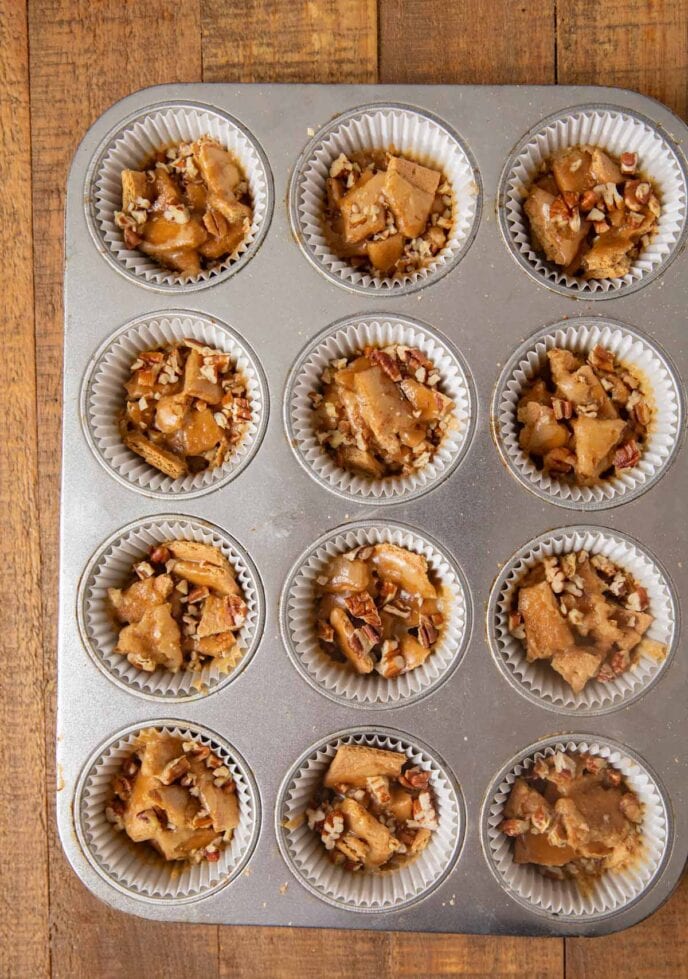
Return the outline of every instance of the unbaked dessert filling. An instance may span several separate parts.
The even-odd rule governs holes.
[[[371,479],[408,475],[420,470],[431,460],[445,436],[456,424],[453,413],[455,405],[441,390],[441,377],[436,367],[420,350],[400,344],[393,344],[383,348],[369,346],[351,356],[335,359],[323,371],[319,388],[310,394],[313,410],[313,424],[317,439],[339,467]]]
[[[318,835],[332,862],[350,871],[391,870],[410,862],[427,847],[434,831],[439,828],[435,797],[430,783],[431,773],[412,764],[404,753],[354,745],[340,745],[326,773],[322,784],[305,813],[309,828]]]
[[[537,467],[559,479],[585,486],[619,475],[637,465],[646,446],[654,414],[652,399],[645,380],[635,368],[619,362],[611,351],[597,344],[587,356],[558,348],[548,350],[546,367],[525,388],[518,402],[517,413],[520,448],[533,459]]]
[[[250,424],[251,412],[246,379],[229,355],[188,337],[176,343],[138,353],[131,365],[129,380],[125,383],[126,401],[119,420],[120,434],[125,445],[152,466],[174,480],[221,466],[229,454],[239,446]]]
[[[666,655],[666,645],[645,636],[654,620],[650,611],[648,593],[630,573],[602,554],[590,555],[585,550],[547,557],[538,563],[522,578],[514,591],[509,619],[509,629],[512,635],[523,643],[528,662],[544,661],[560,674],[576,694],[581,692],[590,680],[609,682],[632,670],[643,655],[660,662]]]
[[[453,190],[445,175],[438,169],[422,165],[392,148],[387,152],[379,150],[341,154],[330,164],[324,220],[325,235],[333,253],[356,268],[376,276],[403,277],[429,265],[444,248],[453,227],[455,206]]]
[[[597,147],[581,145],[565,149],[543,164],[541,172],[527,193],[524,208],[529,223],[533,245],[549,261],[563,269],[569,275],[589,279],[611,279],[625,276],[656,233],[661,207],[657,190],[650,179],[642,175],[638,153],[626,151],[617,158]]]
[[[209,747],[200,742],[152,729],[141,732],[112,782],[111,791],[105,810],[105,817],[117,831],[124,832],[134,843],[152,848],[167,861],[218,862],[222,850],[230,842],[239,823],[240,813],[235,784],[229,769]]]
[[[643,805],[627,784],[621,772],[597,755],[556,751],[552,756],[538,759],[528,773],[516,779],[504,808],[504,817],[498,829],[513,840],[513,858],[515,864],[533,864],[546,876],[556,879],[575,879],[581,883],[598,878],[607,872],[627,867],[642,848]]]
[[[230,562],[217,548],[207,544],[186,540],[171,540],[151,547],[147,557],[135,563],[128,583],[121,588],[108,588],[108,604],[119,632],[115,651],[125,657],[137,669],[150,673],[161,667],[174,673],[186,670],[198,671],[212,662],[221,672],[227,672],[235,663],[238,654],[237,635],[246,622],[247,604]]]
[[[424,556],[392,543],[380,543],[360,547],[333,557],[316,580],[316,631],[322,647],[333,660],[360,674],[376,672],[385,678],[392,679],[421,666],[431,654],[440,638],[445,619],[443,591],[440,583],[430,569]]]
[[[194,142],[182,143],[160,150],[138,170],[126,169],[122,171],[122,208],[114,214],[115,224],[121,229],[126,248],[140,251],[163,266],[181,273],[183,277],[198,275],[203,269],[211,269],[235,253],[251,229],[253,212],[248,182],[237,160],[210,136],[204,136]]]

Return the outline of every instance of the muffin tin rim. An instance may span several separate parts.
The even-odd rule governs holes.
[[[90,659],[108,680],[127,693],[153,703],[175,705],[201,701],[223,690],[240,677],[258,653],[263,639],[266,617],[266,606],[265,591],[261,575],[248,550],[231,534],[222,527],[205,518],[182,513],[161,513],[137,518],[115,531],[93,551],[78,581],[76,599],[76,615],[79,635],[83,646]],[[151,523],[161,523],[169,520],[199,524],[221,537],[238,552],[252,578],[256,597],[256,619],[253,637],[237,665],[211,687],[183,695],[158,695],[139,689],[113,673],[95,649],[88,634],[86,622],[86,606],[89,581],[94,575],[94,569],[109,548],[121,541],[124,536]]]
[[[155,500],[189,500],[212,494],[238,478],[258,454],[267,431],[271,407],[268,380],[260,360],[253,347],[238,330],[220,318],[196,309],[165,308],[133,316],[108,335],[90,355],[80,381],[78,400],[79,426],[92,454],[109,476],[128,489],[142,496]],[[262,404],[261,418],[251,446],[237,464],[230,466],[224,474],[210,485],[180,492],[155,490],[145,486],[139,486],[115,470],[101,454],[92,430],[89,407],[91,394],[96,371],[107,351],[132,328],[145,325],[150,320],[172,319],[197,318],[210,324],[230,337],[241,349],[251,364],[260,392]]]
[[[661,343],[635,326],[602,314],[582,314],[566,318],[562,318],[539,328],[516,347],[500,371],[494,386],[489,406],[492,441],[505,468],[521,487],[545,502],[561,508],[581,513],[591,513],[611,510],[635,500],[656,487],[673,465],[685,441],[685,402],[684,385],[680,374],[672,359]],[[507,385],[518,365],[535,346],[549,336],[573,327],[580,329],[591,324],[598,327],[606,326],[628,334],[649,349],[662,363],[673,384],[676,393],[677,435],[673,446],[665,461],[652,478],[628,491],[610,498],[587,503],[561,498],[544,490],[522,477],[504,446],[500,422],[500,405]]]
[[[89,161],[85,174],[83,200],[85,222],[96,249],[113,269],[129,281],[155,292],[170,295],[197,292],[225,281],[240,271],[254,258],[264,241],[271,225],[275,207],[274,177],[267,155],[260,142],[250,129],[235,116],[215,105],[192,99],[176,99],[153,102],[129,113],[115,124],[99,142]],[[241,132],[254,149],[264,169],[266,186],[266,200],[265,217],[257,232],[254,240],[246,252],[227,268],[204,281],[185,283],[181,282],[166,284],[151,282],[128,269],[118,260],[104,239],[96,213],[96,182],[106,156],[118,138],[138,119],[157,111],[172,110],[177,107],[190,109],[217,115]],[[166,86],[151,86],[151,90]]]
[[[528,745],[513,755],[488,781],[480,804],[479,829],[480,844],[484,860],[503,893],[526,910],[541,919],[566,923],[578,923],[582,920],[594,922],[610,920],[626,912],[646,897],[660,881],[670,860],[675,844],[675,822],[671,797],[654,768],[634,749],[614,739],[576,730],[547,736]],[[610,748],[631,759],[651,780],[663,806],[666,819],[666,839],[661,858],[654,873],[636,897],[611,911],[580,915],[552,913],[526,900],[509,888],[499,873],[491,854],[488,823],[489,811],[501,782],[511,773],[516,766],[551,747],[569,742],[584,743]]]
[[[551,529],[528,539],[503,562],[490,587],[486,608],[486,623],[487,639],[492,658],[500,673],[518,693],[535,706],[570,718],[586,719],[610,714],[634,704],[657,685],[664,677],[677,653],[682,629],[682,616],[675,585],[667,569],[648,547],[630,535],[607,526],[586,524],[566,524]],[[496,621],[497,609],[505,583],[516,558],[535,549],[538,545],[552,539],[578,533],[592,533],[608,538],[615,538],[630,544],[647,557],[664,580],[668,594],[674,618],[670,645],[666,655],[653,677],[635,692],[608,705],[590,708],[566,706],[554,703],[526,688],[505,662],[496,635]]]
[[[289,224],[301,252],[318,272],[332,282],[352,293],[371,298],[404,297],[433,285],[449,273],[455,270],[471,247],[478,233],[482,218],[484,191],[482,176],[475,157],[469,145],[456,129],[433,111],[414,104],[383,100],[364,103],[339,113],[322,125],[308,141],[293,163],[287,194],[287,204]],[[456,254],[449,262],[435,270],[424,279],[384,290],[379,290],[348,281],[325,267],[310,250],[306,244],[299,212],[299,184],[304,168],[312,157],[319,143],[337,128],[356,116],[383,109],[412,112],[428,119],[447,133],[460,149],[467,161],[476,187],[475,196],[475,212],[467,235]]]
[[[90,866],[106,884],[133,901],[160,907],[186,906],[210,898],[238,879],[247,867],[255,851],[263,826],[263,805],[259,787],[251,767],[241,752],[227,739],[202,723],[164,716],[163,717],[136,721],[102,739],[81,766],[70,803],[71,821],[81,852]],[[81,811],[83,797],[89,775],[102,755],[110,746],[132,734],[151,728],[159,729],[169,727],[191,732],[194,737],[204,737],[211,742],[219,745],[231,758],[240,770],[248,789],[254,810],[250,836],[245,852],[228,875],[203,892],[182,898],[158,898],[138,893],[111,877],[96,859],[86,838]]]
[[[382,507],[408,503],[416,500],[434,490],[455,473],[471,449],[476,435],[478,410],[476,386],[471,369],[465,357],[451,339],[442,331],[421,319],[404,313],[395,314],[387,310],[347,315],[330,322],[301,347],[288,371],[282,394],[283,422],[288,442],[293,454],[303,469],[320,487],[346,501],[367,506]],[[410,492],[397,495],[360,497],[322,479],[300,451],[292,416],[292,406],[296,384],[309,356],[328,339],[347,326],[356,326],[359,322],[385,321],[398,322],[426,333],[445,349],[458,366],[463,376],[468,399],[469,417],[463,440],[455,456],[438,477]]]
[[[396,519],[386,521],[379,519],[369,518],[349,521],[332,528],[321,535],[305,549],[291,565],[280,591],[278,606],[278,615],[281,641],[292,665],[302,679],[320,695],[342,707],[354,710],[381,711],[403,708],[426,700],[450,681],[464,660],[473,634],[475,616],[473,596],[466,576],[460,564],[452,552],[424,530]],[[297,653],[292,639],[289,618],[289,601],[291,590],[301,569],[313,553],[337,535],[362,529],[399,530],[408,532],[425,541],[444,558],[454,572],[463,593],[465,622],[463,635],[449,665],[429,687],[409,697],[386,703],[368,702],[358,702],[325,689],[306,669]]]
[[[630,107],[604,102],[590,102],[577,104],[554,112],[542,118],[520,137],[510,150],[498,177],[496,198],[499,226],[504,245],[515,262],[537,284],[563,296],[581,301],[599,301],[620,298],[636,292],[664,275],[675,259],[682,251],[688,235],[688,162],[679,145],[661,123],[654,122],[650,117]],[[662,138],[672,152],[683,180],[683,189],[685,198],[683,223],[676,240],[668,255],[653,268],[631,283],[609,291],[601,290],[578,290],[574,287],[551,281],[536,270],[513,242],[505,205],[507,185],[516,160],[527,144],[539,133],[560,119],[586,110],[594,112],[611,112],[629,116],[644,124]]]
[[[465,802],[461,785],[452,768],[441,755],[423,741],[395,727],[387,727],[382,724],[373,723],[369,725],[358,725],[340,729],[328,735],[323,736],[313,743],[290,764],[278,787],[274,812],[274,830],[280,854],[284,863],[301,886],[318,899],[340,911],[366,915],[395,914],[406,910],[425,900],[444,883],[456,869],[464,849],[467,834],[466,830],[467,816]],[[404,744],[421,751],[433,760],[443,774],[453,792],[456,803],[458,828],[450,858],[441,874],[420,894],[396,906],[388,908],[345,906],[339,901],[324,894],[302,876],[291,859],[284,837],[283,814],[288,790],[298,771],[314,753],[347,737],[355,738],[359,736],[379,736],[398,740]]]

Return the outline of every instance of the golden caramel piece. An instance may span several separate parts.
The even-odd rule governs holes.
[[[586,279],[623,278],[656,233],[661,206],[651,181],[640,176],[637,153],[623,153],[618,161],[598,147],[577,146],[561,151],[546,165],[528,192],[523,208],[529,223],[533,245],[548,261],[561,268],[568,274]]]
[[[555,478],[586,486],[614,476],[638,463],[647,440],[654,413],[652,403],[641,376],[632,368],[619,363],[611,352],[598,345],[586,357],[564,349],[555,348],[547,352],[548,364],[523,392],[517,408],[520,447],[538,466]]]
[[[162,667],[175,673],[181,670],[200,670],[213,659],[220,672],[227,672],[235,663],[237,634],[245,624],[248,608],[232,567],[222,553],[210,545],[192,541],[179,540],[153,545],[148,555],[133,566],[130,582],[122,588],[108,588],[108,605],[117,623],[122,624],[115,651],[125,656],[132,665],[149,673]]]
[[[444,249],[455,220],[455,204],[452,189],[442,172],[400,155],[392,147],[389,152],[377,151],[341,154],[331,163],[327,185],[327,200],[324,217],[324,231],[330,247],[336,255],[362,270],[378,276],[403,277],[427,266]]]
[[[634,667],[641,656],[647,655],[659,662],[666,654],[666,646],[644,637],[653,622],[647,591],[629,573],[603,555],[589,556],[585,550],[545,558],[528,571],[514,591],[509,620],[509,629],[512,635],[523,643],[528,661],[543,660],[559,673],[577,695],[590,680],[609,682]]]
[[[607,872],[627,866],[642,846],[643,807],[637,797],[628,787],[622,775],[602,758],[578,753],[557,751],[552,756],[538,759],[526,775],[516,779],[504,808],[504,818],[499,827],[503,833],[514,840],[514,863],[536,865],[545,876],[560,880],[572,878],[582,884]]]
[[[351,470],[367,478],[379,478],[411,474],[418,471],[430,461],[447,433],[455,427],[454,403],[440,391],[441,379],[434,365],[419,350],[401,345],[392,345],[386,348],[368,347],[359,353],[332,362],[323,372],[319,388],[309,394],[314,410],[314,427],[320,443],[340,467]]]
[[[346,870],[357,871],[399,867],[416,857],[430,842],[434,831],[439,827],[435,798],[430,783],[430,772],[412,765],[404,753],[359,745],[341,745],[331,762],[322,783],[305,812],[309,828],[318,834],[333,863],[342,865]]]
[[[430,655],[439,639],[444,622],[444,605],[441,586],[430,569],[424,556],[392,543],[379,543],[334,556],[316,580],[316,632],[324,650],[336,661],[344,663],[359,674],[370,674],[374,671],[386,678],[392,679],[421,666]]]
[[[118,422],[123,443],[153,467],[174,480],[222,465],[228,455],[238,447],[245,435],[251,420],[251,409],[247,394],[246,380],[228,355],[190,339],[164,347],[140,352],[131,365],[129,379],[125,385],[127,400]]]
[[[235,252],[250,230],[254,218],[248,183],[237,161],[222,147],[207,135],[192,143],[179,145],[160,150],[138,170],[122,170],[122,209],[115,212],[114,222],[122,231],[126,247],[138,250],[185,277],[199,274],[202,269],[208,269]]]
[[[125,832],[133,842],[153,847],[165,860],[197,863],[204,860],[217,862],[221,849],[230,843],[240,817],[235,783],[229,770],[219,757],[203,744],[149,728],[141,732],[113,781],[105,812],[106,818],[116,830]]]

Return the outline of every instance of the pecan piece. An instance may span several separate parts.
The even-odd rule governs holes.
[[[188,758],[183,754],[167,763],[159,776],[159,780],[165,785],[170,785],[183,776],[190,770],[190,764]]]
[[[437,641],[439,634],[429,616],[421,615],[418,630],[418,639],[422,647],[429,648]]]
[[[641,454],[638,446],[634,439],[631,440],[618,448],[615,453],[613,459],[613,465],[618,469],[630,468],[637,465]]]
[[[429,783],[431,773],[416,766],[408,769],[399,776],[398,780],[401,785],[410,789],[425,789]]]
[[[516,837],[528,832],[530,828],[530,821],[522,819],[504,819],[499,825],[499,830],[507,836],[512,837]]]
[[[397,361],[386,352],[379,349],[374,349],[370,355],[371,363],[379,367],[392,381],[397,382],[401,381],[402,377]]]
[[[361,620],[377,629],[381,629],[381,621],[379,613],[371,596],[367,591],[360,591],[346,596],[344,600],[344,604],[352,616]]]

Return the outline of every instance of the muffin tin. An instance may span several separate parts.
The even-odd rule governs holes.
[[[688,598],[683,562],[688,538],[683,504],[688,486],[681,373],[688,369],[685,323],[687,286],[685,125],[660,104],[624,90],[578,87],[195,85],[148,88],[117,103],[92,126],[77,151],[70,174],[66,215],[65,358],[57,745],[59,832],[68,858],[85,885],[113,907],[156,920],[414,931],[597,935],[628,927],[656,909],[673,891],[688,855],[688,764],[685,758],[687,666],[681,638],[681,610]],[[673,399],[657,468],[627,491],[576,500],[527,483],[502,432],[500,406],[514,372],[549,331],[609,331],[657,358]],[[335,336],[386,335],[416,330],[443,358],[461,395],[461,436],[431,476],[397,493],[368,493],[322,466],[301,436],[303,364]],[[601,546],[627,556],[652,579],[671,649],[665,664],[635,676],[627,691],[565,703],[556,691],[538,691],[503,643],[499,599],[515,563],[565,540],[595,538]],[[314,551],[360,534],[394,534],[417,544],[451,572],[460,604],[437,671],[380,699],[355,696],[310,673],[302,632],[304,566]],[[584,126],[656,148],[670,220],[656,256],[616,288],[580,289],[539,268],[519,242],[517,180],[543,139]],[[118,390],[116,345],[174,325],[208,332],[244,354],[261,410],[246,450],[213,479],[176,487],[143,471],[119,451],[105,416]],[[493,829],[513,771],[556,744],[584,744],[614,759],[644,791],[650,844],[643,870],[593,903],[547,894],[541,883],[513,873]],[[229,678],[211,678],[207,687],[139,681],[111,656],[99,594],[125,556],[170,530],[199,539],[217,539],[250,583],[252,612],[241,660]],[[461,177],[465,206],[457,242],[437,269],[404,284],[373,283],[343,274],[313,242],[316,177],[330,146],[377,131],[392,132],[427,160],[444,152]],[[113,201],[112,164],[155,133],[182,137],[216,129],[230,136],[254,163],[261,210],[249,246],[221,269],[184,286],[122,254],[105,213]],[[397,887],[377,878],[343,887],[303,863],[291,818],[305,779],[340,739],[400,747],[431,769],[442,807],[439,850]],[[209,873],[156,879],[148,863],[120,862],[98,810],[108,766],[137,729],[153,725],[185,730],[216,745],[241,781],[246,819],[234,850]]]

